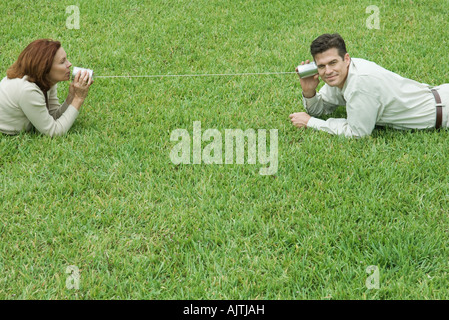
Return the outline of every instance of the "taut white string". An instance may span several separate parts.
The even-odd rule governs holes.
[[[99,78],[151,78],[174,77],[196,77],[219,76],[238,76],[261,75],[273,75],[292,74],[297,72],[265,72],[263,73],[234,73],[212,74],[183,74],[179,75],[173,74],[149,75],[138,75],[134,76],[130,75],[112,76],[94,76],[94,79]]]

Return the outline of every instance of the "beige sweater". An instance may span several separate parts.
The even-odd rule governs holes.
[[[53,86],[48,92],[49,109],[47,109],[44,94],[36,84],[27,81],[27,76],[21,78],[9,79],[5,76],[0,83],[0,132],[12,135],[17,134],[21,131],[30,131],[33,127],[43,134],[51,136],[56,136],[65,134],[71,127],[79,113],[77,109],[65,102],[61,106],[57,96],[57,85]]]

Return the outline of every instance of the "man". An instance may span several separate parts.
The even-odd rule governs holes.
[[[441,102],[449,101],[449,83],[432,89],[429,85],[404,78],[379,66],[372,62],[363,59],[351,58],[346,51],[345,42],[339,34],[323,34],[313,41],[311,45],[311,54],[318,68],[318,73],[312,77],[300,78],[304,105],[307,112],[294,113],[290,115],[291,123],[299,128],[312,128],[347,137],[363,137],[371,134],[375,125],[392,127],[399,129],[419,129],[448,127],[448,114]],[[339,106],[346,106],[347,119],[339,119],[331,118],[326,121],[313,117],[332,113]],[[326,83],[317,94],[316,89],[319,84],[319,76]]]

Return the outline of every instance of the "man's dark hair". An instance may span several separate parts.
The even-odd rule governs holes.
[[[344,59],[345,54],[347,53],[345,43],[342,37],[337,33],[332,34],[324,34],[315,39],[312,43],[310,49],[312,57],[315,58],[315,55],[323,52],[328,50],[332,48],[336,48],[340,56]]]

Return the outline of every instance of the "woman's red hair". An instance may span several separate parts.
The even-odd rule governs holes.
[[[32,42],[22,51],[17,60],[7,71],[7,75],[8,79],[21,78],[28,75],[28,81],[35,83],[39,88],[45,92],[49,90],[52,85],[48,79],[48,75],[51,69],[55,55],[61,46],[61,42],[48,39],[40,39]]]

